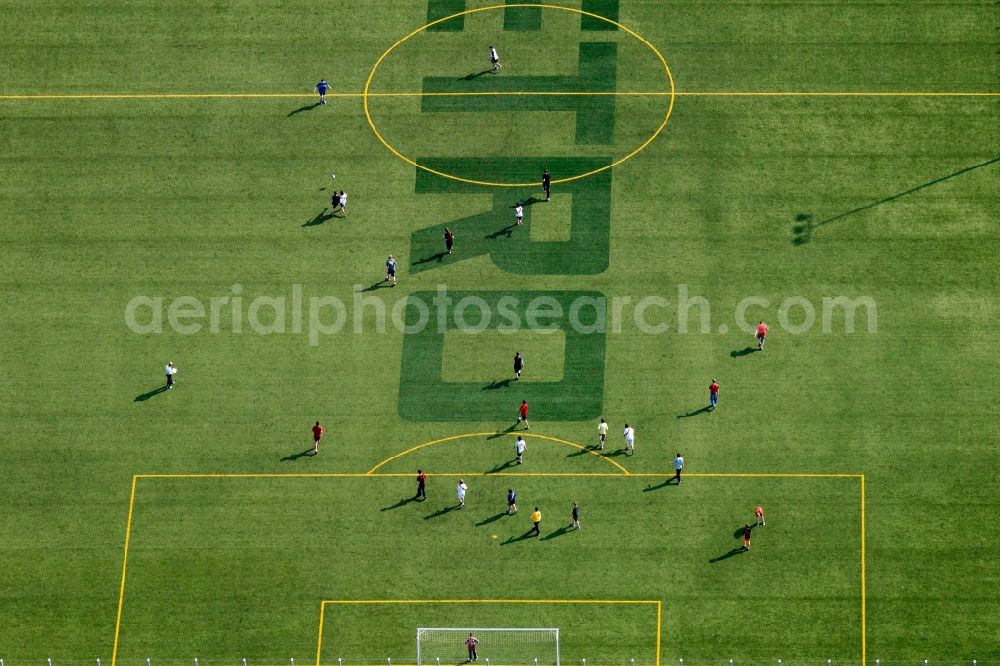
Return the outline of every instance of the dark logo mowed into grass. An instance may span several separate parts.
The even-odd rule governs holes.
[[[413,308],[407,308],[406,324],[421,330],[404,336],[399,394],[399,413],[402,418],[413,421],[514,421],[517,407],[523,399],[529,403],[532,416],[544,421],[566,421],[596,418],[602,410],[604,388],[606,333],[597,324],[598,313],[586,310],[578,312],[580,326],[570,326],[567,314],[574,302],[603,297],[599,291],[558,291],[540,290],[536,291],[488,291],[448,292],[455,303],[466,297],[481,299],[493,313],[485,330],[503,330],[512,315],[523,321],[534,318],[542,326],[558,328],[565,337],[562,380],[549,382],[521,382],[506,384],[507,390],[482,390],[510,377],[484,377],[478,382],[450,382],[443,379],[445,336],[448,330],[458,330],[453,317],[447,318],[448,326],[419,326],[419,313]],[[553,299],[562,311],[560,316],[529,317],[529,306],[542,297]],[[412,294],[410,298],[430,303],[437,297],[437,292],[423,291]],[[497,355],[513,356],[514,348],[496,350]],[[502,297],[508,299],[502,314],[499,302]]]

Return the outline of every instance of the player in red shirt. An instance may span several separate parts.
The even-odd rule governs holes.
[[[713,410],[715,409],[717,405],[720,387],[715,378],[713,378],[709,387],[710,395],[710,409]]]
[[[468,657],[467,662],[473,662],[477,660],[477,651],[478,639],[470,632],[468,639],[466,639],[465,643],[468,650]]]
[[[756,328],[756,337],[758,345],[758,349],[762,351],[764,346],[766,336],[768,332],[768,326],[764,322],[760,321]]]
[[[745,523],[743,530],[743,544],[742,549],[746,551],[750,551],[752,529],[749,525]]]
[[[427,475],[420,469],[418,469],[417,480],[418,485],[414,499],[426,500],[426,483]]]
[[[764,512],[763,508],[759,505],[757,505],[754,511],[754,513],[756,520],[756,525],[766,525],[764,518]]]
[[[447,254],[452,254],[453,250],[454,238],[454,234],[449,228],[445,228],[444,234],[444,238]]]
[[[313,451],[314,455],[318,453],[318,447],[323,433],[323,429],[318,420],[312,428],[312,432],[314,440],[314,447]]]
[[[522,401],[522,402],[519,408],[519,417],[518,421],[519,423],[523,422],[525,430],[529,429],[528,418],[528,413],[529,409],[528,405],[526,401]]]

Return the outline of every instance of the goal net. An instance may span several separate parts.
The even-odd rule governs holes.
[[[462,628],[417,628],[417,666],[452,666],[466,662],[470,656],[467,644],[470,634],[477,640],[476,649],[477,662],[500,666],[559,666],[559,628],[478,628],[466,627]]]

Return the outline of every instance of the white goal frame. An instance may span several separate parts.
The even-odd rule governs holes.
[[[423,664],[421,650],[421,636],[428,632],[451,632],[464,635],[470,632],[482,634],[487,633],[545,633],[553,636],[555,640],[555,666],[560,666],[559,628],[478,627],[418,627],[416,631],[416,666],[428,666]]]

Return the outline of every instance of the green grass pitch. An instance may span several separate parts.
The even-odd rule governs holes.
[[[2,666],[191,664],[212,665],[413,663],[417,626],[559,626],[565,664],[766,664],[1000,661],[1000,572],[993,533],[1000,512],[996,352],[1000,107],[997,5],[992,2],[555,0],[549,7],[495,0],[73,2],[0,0],[0,632]],[[516,408],[523,398],[532,404],[525,465],[512,464]],[[757,503],[769,514],[745,554],[737,533]],[[772,325],[765,353],[740,326],[761,319]],[[410,501],[418,466],[431,474],[426,502]],[[665,484],[678,451],[688,463],[683,485]],[[600,416],[611,424],[607,451],[592,451]],[[333,189],[349,192],[348,214],[329,214]],[[180,367],[175,390],[160,391],[167,360]],[[540,538],[525,537],[534,505],[544,512]],[[620,450],[626,421],[637,431],[635,456]],[[315,420],[326,426],[319,456],[308,455]],[[723,386],[718,410],[705,411],[711,378]],[[458,477],[469,483],[467,507],[453,510]],[[519,491],[519,514],[502,515],[508,487]],[[398,286],[384,283],[387,255],[398,258]],[[546,167],[556,181],[549,202],[536,183]],[[311,87],[324,76],[333,87],[320,107]],[[582,506],[582,530],[567,530],[573,500]],[[513,352],[525,354],[525,376],[511,381]],[[485,49],[497,45],[503,68],[490,74]],[[444,254],[444,228],[455,231],[456,252]],[[851,318],[836,298],[862,303]],[[514,225],[515,204],[525,203],[524,225]]]

